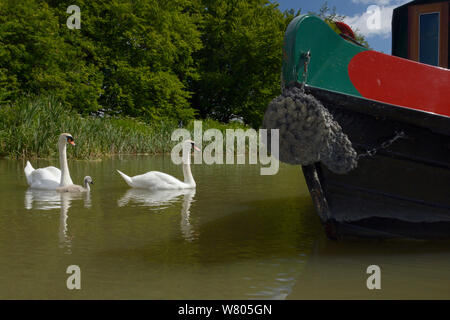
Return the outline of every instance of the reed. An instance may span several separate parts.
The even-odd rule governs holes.
[[[125,117],[104,117],[82,116],[59,102],[51,96],[45,97],[25,98],[14,103],[0,106],[0,156],[14,158],[55,158],[59,155],[56,145],[59,134],[63,132],[69,132],[74,136],[77,146],[69,153],[69,157],[80,159],[95,159],[106,155],[123,154],[154,154],[170,152],[176,142],[171,141],[171,133],[179,127],[177,121],[170,120],[148,123],[138,119]],[[222,124],[212,120],[207,120],[203,122],[204,130],[214,127],[224,132],[226,128],[245,127],[239,124]],[[193,122],[186,124],[187,129],[193,130]]]

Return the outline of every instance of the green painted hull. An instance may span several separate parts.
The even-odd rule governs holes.
[[[351,60],[355,55],[368,49],[345,40],[330,28],[324,21],[317,17],[312,15],[302,15],[295,18],[289,25],[285,34],[285,40],[283,46],[283,58],[282,81],[283,87],[288,86],[294,83],[300,83],[304,82],[303,72],[306,59],[303,55],[309,51],[311,56],[308,66],[307,79],[306,84],[314,87],[342,93],[359,97],[363,97],[354,87],[349,77],[347,69]]]
[[[304,15],[295,18],[286,29],[283,51],[282,87],[297,85],[315,88],[337,93],[350,97],[359,98],[381,102],[391,107],[398,106],[434,114],[450,118],[450,89],[450,70],[436,67],[397,57],[373,51],[345,39],[331,28],[326,22],[313,15]]]
[[[345,174],[335,174],[320,162],[302,168],[314,205],[329,238],[333,239],[352,238],[391,238],[450,239],[450,200],[448,191],[450,178],[450,104],[450,71],[369,50],[344,39],[320,18],[310,15],[296,17],[287,28],[283,50],[282,86],[287,87],[305,85],[305,92],[313,95],[328,109],[352,143],[358,154],[363,154],[377,146],[377,151],[369,157],[359,158],[357,168]],[[383,142],[389,141],[398,132],[403,132],[405,137],[384,148],[380,148]],[[304,73],[309,51],[310,56],[305,80]]]

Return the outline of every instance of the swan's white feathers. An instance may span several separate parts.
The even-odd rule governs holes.
[[[156,171],[151,171],[144,174],[139,175],[132,177],[130,177],[118,170],[117,170],[122,177],[125,181],[130,187],[154,190],[171,190],[190,189],[194,189],[196,186],[190,167],[190,153],[187,161],[183,161],[183,170],[184,182],[172,176],[162,172]],[[184,143],[191,148],[198,149],[195,145],[193,141],[187,139]]]
[[[150,171],[150,172],[132,177],[127,177],[131,179],[131,185],[127,182],[130,186],[137,188],[154,189],[164,190],[177,189],[190,188],[187,184],[174,177],[164,173],[156,171]],[[124,178],[126,182],[128,180]]]
[[[55,190],[59,189],[60,192],[76,192],[89,191],[89,188],[83,188],[82,186],[74,185],[70,177],[69,170],[67,164],[66,145],[68,141],[74,145],[72,136],[66,132],[60,135],[58,144],[60,159],[60,164],[65,170],[65,176],[62,177],[62,171],[54,166],[49,166],[45,168],[34,169],[30,162],[28,160],[24,170],[27,181],[29,185],[32,189]],[[69,136],[72,140],[71,141],[67,140]]]
[[[31,175],[32,173],[35,169],[34,169],[29,161],[27,161],[26,167],[24,169],[25,174],[28,184],[31,185],[32,181]]]
[[[33,183],[29,186],[34,189],[49,190],[54,190],[59,187],[59,181],[44,179],[38,179],[40,180],[33,181]]]
[[[47,171],[52,174],[59,179],[60,179],[61,175],[61,171],[60,169],[53,166],[50,166],[43,169],[47,170]]]
[[[57,167],[51,166],[44,168],[34,169],[31,164],[27,161],[27,165],[24,169],[27,181],[30,187],[37,189],[53,190],[59,186],[61,177],[61,171]]]
[[[133,183],[131,178],[119,170],[116,171],[122,176],[122,177],[125,181],[130,187],[134,187]]]

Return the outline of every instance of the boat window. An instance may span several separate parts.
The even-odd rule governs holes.
[[[446,68],[450,66],[449,45],[449,30],[449,16],[450,1],[441,1],[437,2],[433,0],[433,3],[429,3],[416,5],[412,5],[408,7],[408,21],[402,20],[408,31],[404,35],[408,39],[401,39],[403,45],[407,45],[407,57],[412,60],[431,65]],[[411,2],[416,4],[416,1]]]
[[[438,11],[433,13],[428,13],[420,14],[419,21],[419,60],[420,62],[436,66],[440,65],[439,64],[439,21],[440,15]]]

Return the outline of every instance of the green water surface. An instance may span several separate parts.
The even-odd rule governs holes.
[[[314,210],[300,167],[281,165],[277,176],[261,176],[259,165],[191,165],[197,185],[196,191],[156,192],[130,189],[114,170],[118,169],[132,176],[155,169],[182,178],[181,168],[173,164],[168,156],[123,156],[94,161],[69,161],[72,179],[78,184],[86,174],[92,176],[95,182],[90,193],[82,195],[59,194],[55,192],[29,190],[23,173],[24,161],[0,160],[0,299],[287,299],[330,298],[450,298],[450,248],[447,242],[350,242],[336,243],[326,240],[319,220]],[[382,290],[368,290],[366,268],[372,264],[380,265],[382,273]],[[69,290],[66,285],[68,265],[78,265],[81,270],[81,290]],[[33,160],[34,168],[58,164],[58,160]]]

